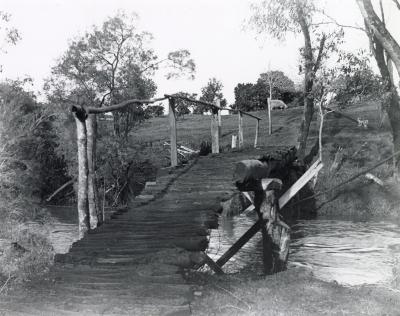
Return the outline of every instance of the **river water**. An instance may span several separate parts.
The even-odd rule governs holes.
[[[316,277],[328,281],[334,281],[346,285],[377,284],[389,285],[393,277],[393,269],[398,259],[400,262],[400,224],[384,221],[337,219],[319,218],[321,219],[299,221],[293,226],[288,268],[299,266],[311,269]],[[256,217],[243,214],[232,218],[221,218],[219,228],[211,231],[210,242],[208,253],[212,258],[217,259],[255,222]],[[53,223],[49,232],[51,241],[57,253],[65,253],[78,236],[76,209],[67,207],[63,208],[58,207],[49,209],[52,215]],[[246,271],[262,272],[262,251],[261,234],[257,233],[224,267],[224,271],[231,273]]]
[[[374,221],[326,219],[319,219],[298,221],[292,228],[292,238],[290,250],[288,269],[294,266],[300,266],[310,269],[317,278],[327,281],[335,281],[344,285],[378,284],[389,285],[393,278],[393,269],[396,264],[396,260],[400,260],[400,225],[385,221]],[[231,218],[221,218],[219,230],[212,230],[210,241],[209,253],[212,258],[216,259],[220,256],[256,221],[255,217],[242,215]],[[224,270],[233,273],[243,270],[252,270],[262,272],[262,252],[261,233],[258,233],[224,266]]]

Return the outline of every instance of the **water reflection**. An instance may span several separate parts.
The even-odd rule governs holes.
[[[293,226],[292,240],[289,259],[289,267],[299,265],[312,269],[315,276],[323,280],[332,281],[347,285],[372,284],[388,284],[393,277],[392,270],[396,260],[400,258],[400,234],[399,225],[388,222],[360,221],[319,219],[299,221]],[[215,259],[227,250],[255,221],[255,217],[242,215],[233,218],[221,219],[220,229],[212,231],[209,254]],[[261,249],[260,235],[256,235],[237,255],[228,262],[224,268],[227,272],[238,272],[251,266],[261,267]]]

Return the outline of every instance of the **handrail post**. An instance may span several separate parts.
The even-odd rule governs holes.
[[[221,111],[219,108],[218,113],[218,130],[219,136],[218,134],[219,138],[220,138],[222,134],[222,120]],[[218,99],[216,100],[216,104],[220,109],[220,99]]]
[[[171,163],[171,167],[175,167],[178,165],[177,150],[177,134],[176,125],[175,104],[175,100],[174,98],[170,98],[168,99],[169,107],[169,112],[168,117],[169,115],[170,135],[170,147]]]
[[[258,147],[257,146],[258,141],[259,127],[259,119],[257,119],[256,122],[255,138],[254,143],[254,148]]]
[[[269,135],[273,134],[272,133],[272,127],[271,114],[272,100],[270,96],[268,99],[268,118],[269,128],[268,126],[269,130]]]
[[[240,150],[243,146],[243,141],[244,143],[243,136],[243,119],[242,112],[240,111],[238,111],[238,121],[239,125],[238,130],[238,147]]]
[[[219,109],[215,108],[212,109],[211,122],[211,131],[212,149],[212,153],[217,154],[219,153],[219,137],[220,125],[219,127],[220,116]],[[217,102],[219,101],[218,99]]]

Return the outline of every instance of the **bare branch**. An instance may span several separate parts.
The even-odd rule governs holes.
[[[321,11],[322,14],[330,20],[330,22],[323,22],[315,23],[312,25],[330,24],[335,24],[340,27],[347,28],[349,28],[365,32],[367,31],[363,28],[358,26],[347,25],[339,23],[337,20],[323,11]]]
[[[400,10],[400,2],[399,4],[398,0],[393,0],[393,1],[398,9]]]
[[[150,104],[161,101],[166,99],[168,97],[161,97],[163,98],[159,98],[148,100],[133,99],[124,101],[115,105],[99,108],[94,107],[90,107],[86,108],[86,113],[89,114],[97,114],[116,111],[124,108],[130,105],[135,104]]]

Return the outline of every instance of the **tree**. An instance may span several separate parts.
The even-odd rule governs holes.
[[[357,99],[360,99],[367,96],[370,98],[377,98],[381,95],[382,81],[373,71],[370,65],[370,56],[366,55],[365,51],[362,50],[356,53],[348,52],[339,54],[337,70],[332,85],[332,90],[336,95],[335,100],[342,106]]]
[[[211,78],[208,82],[206,86],[205,86],[201,89],[201,93],[200,100],[203,101],[211,103],[215,103],[217,99],[221,100],[220,105],[222,106],[220,107],[225,107],[227,103],[226,99],[223,96],[222,90],[223,86],[222,82],[218,80],[215,78]],[[197,114],[202,114],[210,110],[206,105],[200,104],[196,104],[194,108],[194,113]]]
[[[6,46],[9,45],[14,45],[20,40],[20,36],[18,31],[17,29],[13,27],[8,25],[10,21],[11,15],[3,11],[0,11],[0,52],[6,53]],[[0,66],[0,72],[1,70],[1,64]]]
[[[163,115],[164,115],[164,107],[161,105],[149,105],[151,106],[147,106],[145,110],[146,114],[146,116],[153,117],[159,117]]]
[[[314,112],[314,106],[313,87],[317,72],[320,68],[321,64],[326,57],[328,52],[334,50],[338,43],[337,38],[341,33],[328,33],[321,30],[321,25],[313,22],[313,16],[320,11],[312,0],[265,0],[258,4],[252,6],[253,10],[253,14],[250,19],[250,23],[259,33],[263,33],[267,32],[275,38],[282,40],[288,32],[297,33],[302,33],[304,41],[304,45],[301,50],[301,55],[303,60],[303,64],[300,68],[301,72],[304,73],[304,112],[299,134],[299,144],[298,155],[300,160],[308,160],[305,153],[310,126]]]
[[[240,83],[234,88],[235,100],[234,108],[239,110],[246,111],[253,111],[259,109],[259,101],[258,96],[256,92],[255,85],[251,83]]]
[[[381,14],[382,18],[378,17],[370,0],[356,0],[365,23],[367,35],[381,75],[385,85],[385,89],[386,93],[384,97],[385,108],[388,115],[392,131],[393,139],[394,152],[400,151],[400,100],[393,77],[393,70],[392,61],[397,69],[398,76],[400,73],[400,46],[386,27],[385,22],[382,2],[380,1]],[[399,159],[396,159],[396,176],[399,176],[400,169]],[[394,1],[397,5],[397,9],[399,9],[398,2]]]
[[[280,99],[287,103],[290,98],[290,94],[293,94],[295,90],[294,82],[281,71],[274,70],[276,71],[269,71],[265,73],[260,74],[258,81],[261,85],[262,83],[268,92],[268,96],[272,99]]]
[[[268,104],[268,100],[272,89],[272,95],[274,99],[280,99],[286,103],[288,103],[292,101],[295,95],[295,89],[294,82],[281,71],[270,71],[266,73],[261,73],[256,83],[238,84],[235,88],[235,107],[245,111],[250,111],[262,109],[266,109]],[[271,81],[273,85],[269,85]]]

